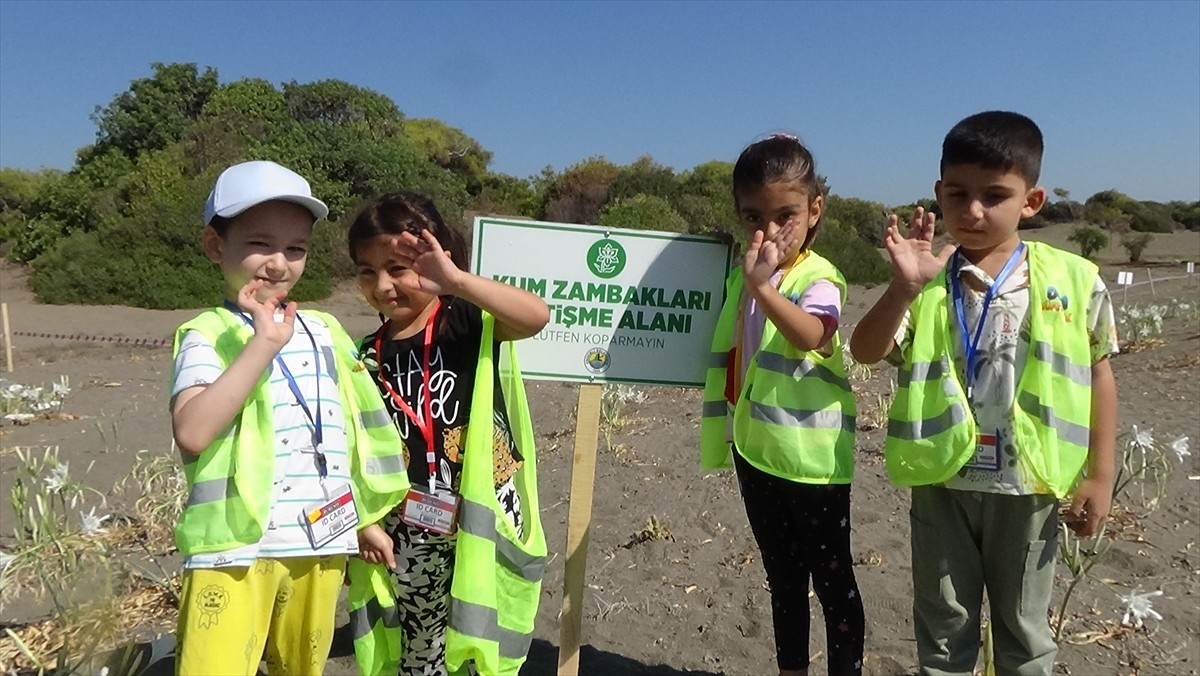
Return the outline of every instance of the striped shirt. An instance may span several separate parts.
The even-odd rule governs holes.
[[[357,538],[353,528],[318,549],[313,549],[301,520],[304,510],[326,501],[316,462],[314,428],[276,361],[272,360],[268,386],[273,407],[276,445],[273,497],[267,530],[258,542],[221,552],[194,555],[185,558],[184,568],[212,568],[249,565],[259,558],[280,558],[357,553]],[[294,334],[279,354],[316,419],[317,411],[312,407],[319,397],[323,446],[329,472],[323,484],[331,492],[349,483],[349,462],[342,405],[338,395],[337,376],[332,339],[327,326],[319,319],[304,314],[296,323]],[[190,387],[212,384],[226,368],[211,343],[198,331],[190,331],[183,337],[174,367],[171,399]],[[317,347],[316,355],[307,333],[310,329]]]

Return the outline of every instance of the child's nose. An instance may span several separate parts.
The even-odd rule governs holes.
[[[982,202],[978,200],[972,200],[969,205],[969,212],[971,216],[977,219],[982,219],[984,212],[984,210]]]
[[[394,283],[392,276],[387,271],[381,271],[376,278],[376,291],[379,293],[385,293],[391,289]]]
[[[269,255],[267,259],[267,266],[269,270],[276,272],[285,270],[287,265],[287,258],[285,252],[281,251],[276,251]]]

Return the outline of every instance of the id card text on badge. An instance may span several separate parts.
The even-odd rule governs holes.
[[[344,484],[333,491],[330,500],[306,506],[300,516],[300,523],[305,529],[314,550],[319,549],[358,524],[358,516],[350,486]]]
[[[413,486],[405,498],[401,517],[402,521],[412,527],[424,529],[446,535],[454,534],[456,528],[456,521],[459,497],[448,491],[431,494],[426,492],[417,486]]]

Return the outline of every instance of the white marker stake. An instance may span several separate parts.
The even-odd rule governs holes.
[[[1127,302],[1127,291],[1129,286],[1133,284],[1133,273],[1126,271],[1119,271],[1117,277],[1117,284],[1123,286],[1123,298],[1122,305],[1124,306]]]
[[[1195,262],[1186,262],[1186,274],[1190,275],[1194,274],[1195,270]]]
[[[1147,268],[1147,273],[1152,293],[1152,296],[1156,296],[1154,285],[1154,282],[1150,268]]]
[[[7,303],[0,303],[0,314],[2,314],[3,334],[5,348],[7,372],[13,372],[13,366],[11,334],[9,323]]]

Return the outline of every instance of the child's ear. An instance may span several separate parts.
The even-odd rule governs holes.
[[[214,263],[221,264],[223,257],[223,240],[214,228],[210,226],[206,226],[202,232],[201,239],[201,243],[202,249],[207,258]]]
[[[1029,191],[1026,197],[1026,200],[1021,213],[1021,218],[1028,218],[1033,216],[1039,212],[1046,202],[1047,196],[1045,188],[1041,186],[1037,186]]]
[[[809,218],[808,227],[811,228],[815,227],[820,220],[824,206],[824,195],[819,195],[810,200],[809,209]]]

